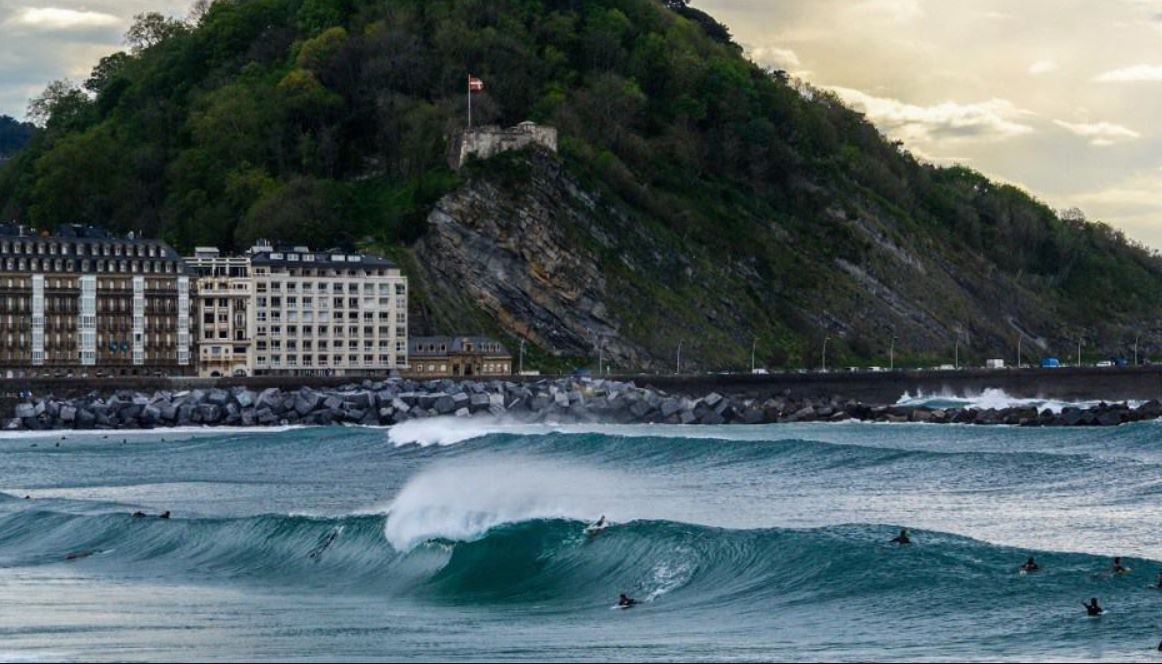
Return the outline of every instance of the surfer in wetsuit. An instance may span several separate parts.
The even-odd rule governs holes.
[[[161,519],[165,519],[166,520],[170,519],[171,515],[170,510],[169,512],[168,510],[159,515],[160,520]]]
[[[1090,603],[1083,603],[1083,605],[1086,609],[1089,616],[1100,616],[1104,611],[1099,604],[1097,598],[1091,598]]]
[[[891,540],[891,543],[902,545],[907,545],[911,543],[911,541],[906,529],[901,529],[900,534],[896,537]]]
[[[1028,573],[1039,571],[1040,568],[1034,557],[1030,556],[1025,564],[1021,566],[1021,571]]]
[[[1129,572],[1129,568],[1128,568],[1123,565],[1120,557],[1115,557],[1111,569],[1111,573],[1116,574],[1124,574]]]
[[[639,602],[636,600],[627,596],[627,595],[623,593],[619,595],[618,606],[624,608],[628,608],[638,604]]]
[[[1162,589],[1162,571],[1159,571],[1159,575],[1156,587],[1160,589]]]

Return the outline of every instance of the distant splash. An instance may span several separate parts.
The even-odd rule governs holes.
[[[1103,402],[1098,400],[1086,401],[1067,401],[1044,398],[1024,398],[1011,396],[1002,389],[988,388],[979,393],[966,396],[957,395],[947,390],[936,393],[918,392],[914,395],[907,391],[896,403],[900,406],[938,408],[946,409],[953,408],[972,408],[980,410],[1031,407],[1041,410],[1047,409],[1057,414],[1067,407],[1088,408],[1096,406]],[[1133,408],[1140,406],[1142,401],[1128,401],[1128,405]]]

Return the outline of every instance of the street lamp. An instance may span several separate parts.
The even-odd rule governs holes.
[[[894,372],[894,345],[897,340],[897,336],[892,336],[890,342],[890,353],[889,351],[890,365],[889,370]]]
[[[676,374],[680,375],[681,371],[681,356],[682,342],[680,341],[678,345],[677,352]]]
[[[755,364],[755,356],[757,344],[757,337],[752,340],[751,366],[751,370],[752,376],[755,372],[756,367]]]
[[[1082,367],[1082,340],[1079,336],[1077,347],[1077,367]]]
[[[1138,357],[1139,357],[1138,352],[1138,346],[1140,338],[1140,334],[1135,336],[1134,349],[1134,366],[1139,366]]]
[[[1022,368],[1022,356],[1021,347],[1023,339],[1023,333],[1019,333],[1018,337],[1017,354],[1017,369]]]
[[[523,365],[525,350],[526,342],[524,339],[520,339],[519,362],[519,373],[523,375],[524,373]]]
[[[829,336],[825,336],[822,352],[822,372],[827,373],[827,345],[830,338]]]
[[[599,352],[599,369],[598,374],[600,377],[604,372],[603,357],[603,348],[604,334],[592,332],[594,338],[594,342]]]

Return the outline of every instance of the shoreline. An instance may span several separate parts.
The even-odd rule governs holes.
[[[481,415],[507,418],[514,424],[561,423],[706,425],[860,421],[865,422],[1035,426],[1041,427],[1108,426],[1162,418],[1162,402],[1151,400],[1132,407],[1128,402],[1064,405],[1057,411],[1026,404],[997,408],[958,406],[946,408],[895,403],[869,403],[839,396],[801,397],[789,388],[767,397],[732,396],[713,391],[705,394],[673,393],[618,380],[570,377],[523,382],[440,379],[421,382],[409,379],[365,380],[322,389],[269,387],[259,392],[244,386],[185,390],[91,392],[75,397],[35,396],[19,401],[0,422],[3,431],[125,430],[235,427],[240,429],[347,424],[387,426],[436,417],[470,418]]]

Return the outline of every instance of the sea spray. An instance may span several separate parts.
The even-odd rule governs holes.
[[[979,410],[993,409],[998,411],[1011,408],[1032,407],[1040,411],[1047,409],[1054,413],[1059,413],[1066,408],[1071,407],[1085,409],[1097,407],[1101,402],[1097,400],[1085,401],[1070,401],[1042,397],[1026,398],[1012,396],[1000,388],[987,388],[978,392],[971,392],[962,395],[947,389],[934,393],[919,391],[914,395],[907,391],[897,402],[897,406],[949,409],[955,408],[962,409],[971,408]],[[1126,404],[1131,408],[1139,408],[1143,402],[1139,401],[1130,401]]]
[[[617,519],[623,515],[613,515],[612,496],[616,495],[618,485],[631,480],[616,473],[589,468],[578,464],[567,465],[515,456],[474,463],[451,462],[426,470],[408,482],[389,506],[385,534],[392,546],[400,551],[408,551],[418,544],[430,540],[470,541],[481,537],[497,526],[537,519],[573,519],[581,521],[593,520],[606,513]]]

